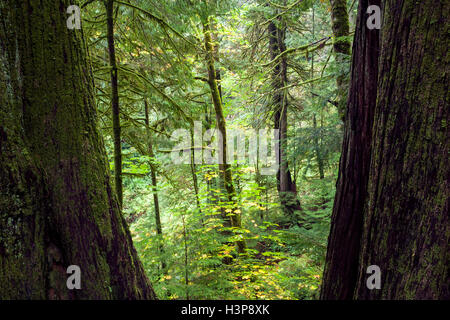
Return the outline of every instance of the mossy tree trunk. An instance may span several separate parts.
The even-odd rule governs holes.
[[[276,138],[279,142],[276,152],[277,160],[279,167],[277,174],[277,187],[279,195],[281,207],[285,215],[293,222],[299,222],[296,213],[301,211],[300,202],[297,195],[296,185],[292,180],[290,171],[288,166],[287,151],[287,134],[288,122],[287,118],[288,104],[287,89],[282,89],[287,86],[288,81],[287,76],[287,64],[286,55],[283,55],[273,68],[272,77],[272,102],[274,110],[274,128],[279,130]],[[285,41],[285,27],[278,27],[273,21],[268,24],[269,44],[269,50],[272,61],[286,50]]]
[[[369,4],[380,4],[375,1],[361,1],[360,6],[353,55],[352,78],[339,180],[334,210],[321,298],[326,299],[354,298],[359,299],[449,299],[449,212],[448,159],[449,141],[447,124],[449,119],[448,104],[448,61],[446,33],[448,28],[449,4],[437,0],[417,1],[388,0],[383,2],[383,23],[380,38],[377,30],[366,29],[366,9]],[[378,265],[381,272],[381,289],[368,290],[366,283],[368,276],[367,269],[370,265]],[[362,86],[359,91],[352,90],[356,86]],[[379,46],[379,50],[369,44]]]
[[[344,127],[344,134],[339,172],[333,209],[323,281],[321,292],[321,299],[351,299],[356,285],[358,265],[358,258],[363,219],[363,210],[366,194],[369,171],[371,148],[371,135],[373,120],[373,114],[376,102],[378,67],[379,43],[379,30],[369,30],[366,26],[366,10],[369,5],[380,5],[380,0],[361,0],[359,4],[358,15],[353,47],[350,87]]]
[[[66,25],[68,1],[40,0],[21,1],[5,0],[0,3],[0,209],[0,298],[8,299],[156,299],[155,295],[136,254],[128,228],[121,215],[117,199],[111,188],[109,171],[102,139],[96,127],[96,113],[93,92],[93,79],[81,30],[69,30]],[[68,290],[66,269],[69,265],[78,265],[81,270],[81,290]]]
[[[331,12],[333,35],[335,39],[333,46],[336,58],[336,62],[341,65],[347,65],[348,58],[350,54],[350,40],[344,37],[349,36],[349,16],[348,16],[346,0],[331,0]],[[338,93],[336,101],[337,99],[338,112],[342,119],[344,118],[345,114],[346,101],[348,88],[348,82],[347,78],[344,74],[338,76],[336,80]]]
[[[119,202],[120,207],[122,208],[123,202],[122,166],[122,155],[121,136],[120,113],[118,85],[118,71],[115,51],[114,28],[114,0],[105,0],[107,27],[107,35],[110,69],[111,87],[111,98],[113,130],[114,152],[114,174],[115,188]]]
[[[217,75],[215,67],[214,50],[211,33],[210,20],[209,18],[203,25],[204,31],[204,38],[206,54],[206,61],[208,72],[208,83],[211,91],[212,99],[215,111],[217,128],[221,134],[219,137],[219,151],[218,149],[220,161],[219,169],[227,196],[227,201],[233,204],[232,212],[228,215],[231,223],[231,227],[237,228],[241,228],[241,216],[236,199],[236,193],[234,188],[231,170],[231,165],[227,161],[227,137],[225,117],[224,118],[222,101],[217,81]],[[238,253],[244,253],[246,248],[245,240],[236,241]]]
[[[359,299],[449,299],[450,234],[449,215],[449,159],[450,141],[448,125],[449,121],[449,67],[448,40],[450,5],[449,1],[427,0],[418,2],[411,0],[385,0],[383,4],[384,14],[381,35],[377,102],[374,117],[371,161],[360,254],[358,278],[355,295]],[[367,276],[366,269],[373,263],[381,268],[381,290],[368,290],[365,284]]]

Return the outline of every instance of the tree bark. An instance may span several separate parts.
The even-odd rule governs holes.
[[[377,31],[366,28],[366,9],[368,4],[380,4],[361,0],[355,37],[352,78],[346,123],[345,138],[334,210],[321,299],[449,299],[449,212],[448,160],[449,140],[447,124],[449,119],[448,104],[448,59],[446,34],[448,27],[449,3],[434,0],[417,1],[387,0],[383,2],[384,12],[382,32],[378,41]],[[381,271],[381,289],[368,289],[366,282],[369,276],[366,272],[369,265],[378,265]],[[359,138],[352,135],[352,128],[360,128]],[[359,92],[352,90],[358,83],[364,86]],[[371,43],[380,46],[380,53],[372,47]],[[378,77],[377,90],[366,90],[374,86]],[[361,127],[369,118],[373,124]],[[373,48],[369,52],[360,48]],[[359,103],[353,106],[356,97]]]
[[[279,142],[276,152],[277,160],[279,164],[279,169],[277,173],[277,185],[281,206],[284,213],[290,220],[297,223],[298,219],[295,212],[301,211],[300,202],[297,195],[296,185],[292,180],[288,165],[287,152],[287,111],[288,107],[287,92],[284,88],[287,84],[287,62],[285,54],[273,69],[272,78],[273,97],[274,117],[274,128],[280,130],[276,138]],[[285,37],[285,29],[278,28],[273,21],[268,24],[269,41],[269,45],[271,60],[274,60],[278,55],[286,50],[284,41]]]
[[[233,203],[233,207],[232,212],[229,216],[231,221],[231,226],[237,228],[241,228],[241,216],[235,199],[236,195],[231,172],[231,165],[227,161],[227,137],[225,119],[223,112],[223,107],[219,89],[217,82],[217,75],[214,64],[214,51],[211,34],[210,22],[209,18],[203,26],[204,30],[204,36],[206,55],[206,60],[208,72],[208,83],[210,87],[216,116],[217,127],[221,134],[219,137],[219,159],[220,157],[219,169],[228,199],[227,200]],[[244,253],[246,248],[245,240],[236,241],[238,253]]]
[[[112,118],[113,122],[114,157],[114,171],[115,187],[120,207],[122,209],[123,201],[122,167],[122,155],[121,136],[120,113],[118,87],[118,72],[115,52],[114,29],[114,20],[113,18],[114,0],[105,0],[107,27],[107,35],[109,58],[110,63],[111,91]]]
[[[317,134],[317,123],[316,116],[314,113],[313,118],[314,137],[313,141],[314,145],[314,150],[316,154],[317,162],[319,173],[319,177],[320,179],[324,179],[325,175],[324,170],[324,163],[320,149],[320,143],[319,138]]]
[[[351,299],[356,285],[359,253],[363,219],[363,210],[367,187],[369,171],[371,148],[370,149],[373,114],[375,108],[377,87],[379,44],[379,30],[371,30],[366,27],[366,10],[369,5],[380,5],[380,0],[361,0],[359,4],[358,15],[353,47],[350,87],[344,127],[344,135],[340,165],[330,231],[321,295],[321,299]]]
[[[449,299],[450,234],[449,221],[449,167],[448,158],[450,143],[448,126],[449,120],[449,71],[448,38],[450,7],[449,1],[428,0],[419,2],[410,0],[385,0],[384,5],[384,22],[381,31],[378,90],[372,138],[372,156],[368,186],[358,276],[355,298],[362,299]],[[373,263],[381,268],[381,290],[368,290],[365,283],[367,277],[366,268]]]
[[[156,299],[155,295],[136,254],[128,228],[121,214],[117,200],[112,191],[104,146],[96,126],[96,113],[93,92],[93,76],[86,55],[86,49],[81,30],[68,30],[66,25],[68,1],[41,0],[19,1],[5,0],[0,3],[0,245],[0,298],[5,299]],[[69,265],[78,265],[81,269],[81,290],[69,290],[66,285],[67,277],[66,270]]]
[[[347,9],[346,0],[331,0],[331,12],[333,35],[335,39],[333,46],[336,58],[336,62],[341,65],[347,65],[347,59],[350,54],[350,40],[341,38],[349,35],[349,19]],[[345,115],[346,100],[348,88],[348,81],[346,75],[339,75],[336,80],[338,93],[336,101],[338,105],[338,111],[341,118],[343,119]]]
[[[199,194],[199,190],[197,174],[197,169],[196,167],[194,154],[195,154],[194,135],[194,129],[191,125],[190,129],[191,149],[191,153],[190,157],[191,161],[190,165],[192,177],[194,192],[196,201],[196,205],[199,213],[202,226],[204,226],[204,222],[203,215],[201,208],[200,198]]]
[[[316,114],[314,111],[313,116],[313,127],[314,131],[313,140],[314,149],[316,156],[320,179],[324,179],[324,166],[320,148],[321,147],[320,143],[319,134],[321,134],[321,130],[317,130],[317,121]],[[312,32],[313,40],[315,40],[315,9],[313,5],[312,10]],[[311,54],[311,79],[314,79],[314,51]],[[311,92],[314,93],[314,83],[311,83]],[[313,93],[311,96],[311,100],[314,102],[315,95]]]

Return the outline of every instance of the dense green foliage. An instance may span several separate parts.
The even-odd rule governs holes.
[[[337,92],[335,77],[347,78],[349,69],[348,59],[337,59],[333,52],[333,38],[330,15],[331,7],[328,1],[275,1],[253,0],[189,1],[115,0],[114,21],[122,135],[123,214],[130,224],[134,243],[158,297],[164,299],[318,299],[338,167],[342,125],[336,106]],[[169,138],[174,130],[182,128],[193,130],[193,121],[201,121],[204,130],[217,127],[208,83],[202,27],[207,21],[211,22],[218,85],[220,89],[227,129],[273,129],[273,110],[271,98],[275,91],[271,85],[270,74],[281,59],[270,60],[267,26],[272,22],[279,28],[285,28],[285,40],[288,84],[282,89],[288,102],[286,151],[293,182],[296,186],[302,210],[296,213],[303,223],[298,226],[280,210],[276,175],[260,176],[259,169],[246,163],[233,163],[232,170],[234,188],[233,203],[227,201],[217,165],[174,164],[169,155],[175,143]],[[110,158],[110,166],[114,174],[113,138],[106,20],[104,5],[95,1],[83,7],[83,30],[87,37],[94,73],[101,128]],[[221,213],[236,213],[234,201],[238,206],[243,226],[236,227],[225,225]],[[154,193],[158,195],[162,229],[161,235],[156,232]],[[247,243],[246,253],[238,254],[233,244],[242,239]],[[352,31],[355,6],[350,0],[348,4]],[[145,103],[149,106],[148,127],[145,121]],[[155,171],[157,182],[156,187],[151,178],[151,170]],[[149,142],[154,153],[149,153]]]

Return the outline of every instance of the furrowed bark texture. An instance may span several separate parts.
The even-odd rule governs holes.
[[[449,119],[448,82],[448,29],[449,3],[434,0],[422,1],[388,0],[382,2],[384,16],[379,42],[377,91],[363,92],[362,101],[376,92],[376,109],[369,108],[365,115],[373,118],[372,133],[364,129],[357,137],[353,138],[354,144],[349,144],[349,129],[364,122],[365,117],[356,118],[357,122],[352,122],[353,89],[350,90],[349,105],[346,122],[346,131],[334,209],[321,299],[449,299],[449,204],[448,167],[449,133],[447,125]],[[354,70],[364,67],[358,74],[367,76],[371,74],[363,60],[358,62],[358,48],[367,44],[374,30],[361,31],[365,24],[360,18],[368,2],[362,1],[360,9],[355,39],[352,75],[352,88],[358,83],[365,84],[364,78],[356,81]],[[367,268],[371,265],[378,265],[381,271],[381,289],[367,289]],[[355,167],[349,172],[347,163],[359,163],[363,171]],[[363,111],[365,104],[360,102],[357,107]],[[361,162],[352,161],[352,155]],[[370,143],[370,149],[363,148]],[[360,38],[364,34],[369,37]]]
[[[388,0],[384,2],[384,23],[382,27],[377,102],[374,119],[372,146],[372,158],[364,219],[364,230],[359,265],[359,272],[355,297],[359,299],[449,299],[449,252],[450,230],[449,225],[449,145],[449,65],[448,42],[450,7],[449,1],[427,0],[423,1],[401,0]],[[365,284],[367,266],[377,264],[381,270],[381,290],[368,290]]]
[[[69,30],[66,25],[68,1],[42,0],[17,1],[5,0],[0,3],[0,215],[0,299],[154,299],[155,295],[139,261],[126,224],[120,213],[119,206],[110,184],[110,178],[102,139],[97,130],[92,74],[86,58],[82,30]],[[69,265],[78,265],[81,269],[81,290],[68,290],[66,284],[67,277],[66,270]]]
[[[369,5],[380,5],[380,0],[371,1],[361,0],[359,4],[358,15],[353,48],[351,79],[344,130],[344,135],[337,187],[331,222],[331,228],[328,240],[328,247],[321,293],[321,299],[351,299],[356,285],[358,265],[358,259],[363,220],[363,211],[369,172],[371,149],[371,135],[373,120],[373,114],[376,102],[378,67],[379,45],[379,30],[369,30],[366,26],[366,10]]]

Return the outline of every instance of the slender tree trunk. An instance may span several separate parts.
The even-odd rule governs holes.
[[[313,116],[313,122],[314,136],[313,138],[314,150],[316,154],[317,163],[319,171],[319,175],[320,179],[324,179],[324,168],[323,161],[320,150],[319,133],[317,129],[317,123],[316,114],[314,111]],[[315,39],[315,9],[313,4],[312,11],[312,35],[314,41]],[[311,74],[310,78],[314,80],[314,51],[311,54]],[[314,83],[311,83],[311,93],[315,92],[314,91]],[[311,96],[311,100],[314,101],[315,96],[313,93]]]
[[[257,186],[258,190],[258,205],[261,206],[261,194],[260,194],[263,189],[262,182],[262,176],[259,169],[259,158],[258,156],[259,150],[257,150],[257,159],[255,167],[255,182]],[[264,221],[264,209],[263,211],[260,207],[259,211],[260,223],[263,223]]]
[[[4,0],[0,4],[0,298],[5,299],[154,299],[155,295],[136,254],[128,228],[121,214],[117,200],[111,188],[105,150],[96,126],[96,113],[93,95],[93,79],[91,69],[86,58],[86,51],[81,30],[69,30],[66,25],[68,1],[39,0],[19,1]],[[81,290],[68,290],[66,269],[69,265],[78,265],[81,270]]]
[[[219,62],[219,46],[217,34],[215,31],[216,25],[210,19],[209,23],[211,38],[212,50],[212,54],[215,62]],[[213,178],[211,181],[213,185],[218,186],[218,190],[225,190],[225,198],[221,193],[220,197],[211,190],[212,197],[216,198],[215,205],[219,202],[227,202],[228,194],[224,186],[225,186],[223,177],[219,177],[219,179]],[[225,206],[220,208],[222,220],[224,221],[224,226],[228,228],[232,227],[233,224],[231,218],[226,211]],[[221,75],[220,70],[215,68],[215,80],[217,84],[218,94],[220,101],[223,101],[221,81]],[[226,237],[230,237],[233,234],[229,231],[222,232]],[[232,259],[224,259],[225,263],[230,263]],[[219,175],[220,173],[220,165],[219,167]],[[210,127],[206,128],[210,130]]]
[[[363,210],[367,187],[371,149],[371,135],[376,98],[377,88],[379,44],[379,30],[371,30],[366,27],[367,17],[366,13],[368,5],[380,5],[380,0],[361,0],[359,4],[358,15],[353,48],[350,88],[344,128],[344,135],[336,193],[331,221],[331,228],[328,240],[328,247],[321,293],[321,299],[352,299],[357,280],[358,260],[363,219]]]
[[[214,204],[218,201],[213,201],[216,197],[214,194],[213,189],[216,184],[216,179],[214,175],[213,176],[214,170],[210,167],[209,166],[206,170],[207,180],[206,178],[207,188],[207,193],[208,195],[207,200],[208,204]],[[212,118],[211,114],[210,107],[209,105],[205,105],[205,130],[207,130],[211,129],[212,122]]]
[[[197,208],[200,215],[201,219],[202,226],[204,226],[204,221],[203,219],[201,207],[199,193],[198,180],[196,171],[196,167],[195,163],[194,154],[196,146],[194,144],[194,131],[192,127],[190,128],[191,148],[191,163],[190,165],[193,182],[194,191],[196,202]]]
[[[148,145],[148,154],[150,158],[149,164],[150,168],[152,186],[152,190],[154,202],[155,218],[156,229],[158,237],[160,256],[161,254],[161,267],[164,273],[166,270],[166,264],[164,256],[163,235],[162,231],[162,227],[160,215],[160,211],[158,191],[158,187],[157,178],[156,174],[157,170],[155,163],[155,155],[153,151],[152,140],[151,134],[149,128],[149,117],[148,102],[144,99],[145,113],[145,121],[147,133]]]
[[[111,99],[112,111],[113,129],[114,151],[114,170],[115,188],[119,202],[120,208],[122,208],[123,202],[122,168],[122,158],[121,133],[119,99],[118,88],[118,72],[115,52],[114,29],[114,21],[113,16],[114,4],[114,0],[105,0],[107,23],[107,37],[109,54],[111,83]]]
[[[286,56],[282,56],[278,64],[274,67],[272,77],[272,87],[274,91],[273,96],[273,105],[275,109],[274,114],[274,128],[280,130],[276,138],[279,142],[276,154],[279,165],[279,169],[277,173],[277,186],[280,199],[280,203],[284,213],[288,217],[294,222],[299,222],[295,212],[301,211],[300,202],[297,195],[296,185],[293,183],[288,166],[287,153],[287,111],[288,105],[287,92],[284,88],[287,84],[287,65]],[[278,55],[286,50],[285,43],[285,28],[278,28],[274,22],[270,22],[268,28],[271,60],[275,59]]]
[[[450,255],[449,194],[449,162],[450,139],[448,127],[449,119],[449,67],[448,38],[450,7],[449,1],[427,0],[419,2],[410,0],[385,0],[383,24],[381,33],[377,103],[375,111],[372,138],[372,156],[364,215],[364,222],[355,297],[359,299],[450,299],[449,280]],[[365,283],[367,278],[366,268],[373,264],[379,266],[381,271],[381,290],[368,290]]]
[[[313,118],[313,127],[315,131],[315,136],[313,140],[314,144],[314,148],[316,155],[320,179],[324,179],[324,165],[322,156],[320,150],[320,145],[319,138],[317,135],[317,123],[316,116],[314,113]]]
[[[223,112],[223,107],[217,82],[216,76],[216,72],[214,64],[214,51],[211,34],[210,24],[209,20],[203,25],[204,29],[204,36],[208,74],[208,81],[211,91],[213,103],[215,110],[217,127],[221,134],[219,138],[219,158],[220,156],[219,170],[223,180],[224,186],[228,198],[227,201],[234,203],[232,211],[230,215],[231,223],[232,227],[241,228],[241,216],[235,199],[236,193],[233,184],[231,169],[231,165],[227,163],[227,137],[225,119]],[[244,253],[246,248],[246,244],[244,240],[237,241],[237,248],[239,253]]]
[[[184,248],[184,253],[185,257],[184,261],[185,269],[185,276],[186,296],[186,300],[188,300],[190,299],[189,292],[189,277],[188,258],[188,250],[187,237],[186,224],[184,215],[182,215],[183,230]]]
[[[335,39],[333,46],[336,58],[336,62],[340,65],[347,65],[348,58],[350,55],[350,40],[341,38],[349,35],[349,19],[347,9],[346,0],[330,0],[331,4],[331,12],[333,35]],[[347,77],[344,75],[339,75],[336,80],[338,93],[336,101],[338,105],[338,112],[342,119],[344,119],[347,99],[348,83]]]

